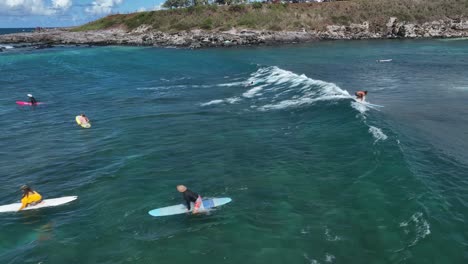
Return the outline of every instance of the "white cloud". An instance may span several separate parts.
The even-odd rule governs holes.
[[[162,5],[163,7],[163,3],[160,4],[155,6],[154,6],[152,10],[156,11],[159,10],[163,9]]]
[[[117,5],[121,4],[124,0],[96,0],[92,2],[91,7],[86,8],[85,11],[89,13],[96,14],[106,14],[111,13],[112,9]]]
[[[138,9],[137,12],[143,12],[147,11],[146,8],[142,7]]]
[[[72,0],[52,0],[52,5],[46,5],[44,0],[0,0],[0,14],[11,15],[52,15],[60,11],[64,11],[71,7],[72,3]]]
[[[54,8],[61,9],[65,10],[71,7],[72,5],[72,0],[52,0],[52,4]]]

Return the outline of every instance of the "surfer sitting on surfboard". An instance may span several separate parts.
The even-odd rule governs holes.
[[[42,196],[37,192],[33,190],[28,186],[27,185],[23,185],[21,188],[22,192],[23,190],[23,195],[21,200],[22,206],[17,210],[19,211],[29,206],[33,206],[39,204],[41,201],[42,203]]]
[[[354,94],[356,95],[356,99],[362,101],[360,102],[364,102],[365,100],[365,96],[366,96],[368,92],[366,91],[358,91]]]
[[[29,98],[31,105],[36,105],[37,103],[36,99],[30,94],[27,94],[27,95]]]
[[[192,213],[195,214],[197,213],[202,203],[202,199],[201,196],[188,189],[186,186],[182,185],[178,185],[177,188],[177,190],[183,194],[183,197],[186,203],[187,209],[189,212],[191,208],[191,202],[194,202],[194,207]]]

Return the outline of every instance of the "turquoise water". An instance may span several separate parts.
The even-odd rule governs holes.
[[[0,204],[16,203],[20,197],[19,187],[27,182],[47,198],[78,195],[78,201],[60,207],[0,215],[0,263],[375,263],[466,263],[468,259],[468,139],[468,47],[465,41],[435,41],[373,41],[327,42],[298,46],[195,50],[118,47],[79,48],[59,48],[37,51],[6,52],[0,55],[0,165],[1,171]],[[146,214],[151,209],[181,203],[181,196],[175,190],[176,184],[183,184],[207,197],[231,197],[233,202],[207,215],[154,218]],[[369,90],[368,101],[385,107],[371,108],[352,102],[351,95],[358,89]],[[46,105],[33,108],[15,106],[15,100],[25,100],[28,92]],[[73,118],[83,111],[91,118],[92,129],[80,129]],[[377,63],[377,59],[394,59],[386,63]]]

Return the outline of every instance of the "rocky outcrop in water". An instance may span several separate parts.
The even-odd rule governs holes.
[[[64,29],[55,29],[31,33],[21,33],[5,35],[0,35],[0,43],[29,43],[38,44],[40,48],[47,48],[51,45],[70,44],[109,45],[134,45],[199,48],[213,47],[248,46],[254,45],[292,43],[327,40],[371,39],[394,38],[428,38],[437,37],[441,38],[468,37],[468,21],[460,19],[441,20],[419,24],[408,23],[393,17],[379,30],[373,31],[367,21],[361,24],[351,24],[347,26],[339,25],[329,25],[322,31],[276,31],[238,30],[234,29],[222,32],[195,30],[170,33],[155,31],[149,26],[143,25],[132,31],[117,29],[77,32]]]

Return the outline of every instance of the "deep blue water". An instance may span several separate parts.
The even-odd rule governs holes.
[[[8,51],[0,54],[0,165],[1,171],[0,204],[16,203],[20,197],[19,187],[28,182],[46,198],[79,195],[78,202],[55,208],[0,215],[0,263],[394,263],[466,263],[468,259],[468,177],[468,46],[466,41],[419,41],[373,41],[327,42],[296,46],[194,50],[121,47],[73,48]],[[174,187],[183,184],[207,197],[231,197],[233,202],[208,215],[153,218],[146,213],[151,209],[181,203],[181,197]],[[385,107],[370,108],[354,102],[351,95],[358,89],[369,90],[368,101]],[[16,100],[25,100],[28,92],[46,104],[33,108],[14,105]],[[92,121],[92,129],[81,129],[73,119],[80,113],[86,113]],[[377,63],[377,59],[394,59],[386,63]]]
[[[19,33],[26,32],[30,32],[34,31],[34,28],[0,28],[0,35],[4,34]]]

